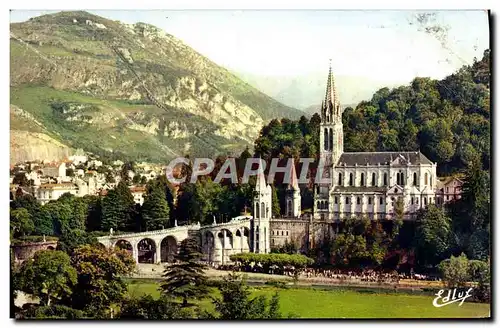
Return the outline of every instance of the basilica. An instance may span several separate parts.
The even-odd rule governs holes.
[[[435,202],[439,183],[436,173],[437,164],[432,162],[418,150],[410,151],[366,152],[344,152],[342,116],[343,112],[336,90],[334,77],[330,66],[327,80],[326,93],[320,109],[321,122],[320,127],[320,155],[325,165],[327,182],[316,184],[314,190],[314,206],[312,214],[314,220],[331,221],[353,217],[367,217],[371,219],[389,219],[394,216],[396,201],[401,201],[404,208],[404,219],[410,219],[421,208]],[[286,218],[297,218],[301,216],[300,205],[300,194],[294,169],[292,176],[293,181],[290,185],[286,196],[285,207]]]

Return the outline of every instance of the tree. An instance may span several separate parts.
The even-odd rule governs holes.
[[[61,251],[43,250],[35,253],[33,260],[24,262],[19,274],[21,282],[21,289],[22,291],[40,298],[42,305],[50,306],[52,301],[57,301],[62,299],[71,295],[73,286],[76,284],[77,278],[76,270],[71,266],[69,256],[65,253]]]
[[[73,251],[77,248],[84,245],[94,245],[98,242],[96,237],[89,234],[86,231],[77,229],[72,229],[70,230],[64,230],[61,236],[58,241],[57,249],[63,251],[69,255],[72,255]]]
[[[58,204],[68,204],[70,211],[70,216],[67,222],[63,222],[61,226],[62,229],[77,229],[81,230],[85,229],[86,219],[87,219],[88,207],[86,200],[80,197],[77,197],[69,193],[64,193],[57,201]]]
[[[477,291],[475,295],[478,300],[485,302],[489,302],[491,297],[491,280],[490,263],[485,261],[474,260],[470,260],[468,268],[469,274],[471,280],[478,283]]]
[[[450,247],[451,220],[444,212],[444,211],[433,204],[429,204],[425,209],[421,210],[417,215],[417,224],[415,240],[417,261],[422,265],[437,265],[445,256]]]
[[[137,212],[135,208],[135,202],[130,190],[124,181],[120,181],[116,188],[109,191],[102,201],[102,218],[101,229],[104,231],[109,231],[109,229],[124,231],[134,231],[136,226]]]
[[[168,227],[169,223],[169,216],[170,210],[167,201],[165,197],[165,192],[159,188],[159,186],[154,185],[149,188],[148,193],[145,198],[144,202],[141,209],[143,221],[143,227],[147,230],[155,230],[163,228]]]
[[[258,296],[251,299],[251,293],[245,281],[235,274],[230,274],[224,278],[218,288],[222,298],[213,298],[212,302],[215,308],[217,314],[215,317],[222,320],[243,320],[266,319],[278,319],[282,317],[279,308],[279,296],[276,294],[273,296],[269,305],[265,296]]]
[[[108,171],[106,174],[105,179],[106,183],[115,183],[116,181],[115,177],[112,172]]]
[[[279,217],[281,213],[281,210],[277,192],[277,191],[273,184],[272,187],[272,215],[275,217]]]
[[[34,229],[34,224],[30,214],[27,209],[22,208],[11,210],[10,215],[10,224],[12,232],[14,237],[18,236],[22,236],[29,235]]]
[[[101,230],[105,231],[109,231],[111,228],[116,231],[118,228],[121,217],[123,211],[120,205],[119,200],[119,196],[115,190],[109,190],[105,197],[103,198],[102,203],[102,215]]]
[[[198,184],[187,183],[182,185],[180,194],[177,202],[176,217],[179,219],[186,219],[190,222],[199,222],[203,223],[204,219],[206,215],[203,210],[203,201],[198,191]]]
[[[165,297],[161,297],[155,300],[150,294],[139,298],[129,298],[122,302],[119,317],[121,319],[135,319],[158,320],[186,319],[190,317],[188,313],[177,304]]]
[[[141,180],[141,176],[139,174],[135,174],[133,178],[132,179],[132,183],[135,184],[140,184]]]
[[[443,280],[449,288],[463,287],[470,280],[469,262],[465,254],[463,252],[460,256],[456,257],[452,256],[448,259],[441,262],[438,267],[442,274]]]
[[[127,292],[127,285],[121,277],[130,273],[135,269],[135,262],[131,255],[125,250],[116,250],[98,247],[99,246],[84,245],[74,250],[71,259],[71,263],[76,270],[78,275],[77,283],[74,289],[73,296],[71,302],[73,308],[83,310],[87,313],[91,313],[95,318],[109,318],[112,314],[111,308],[113,304],[120,303],[124,298]]]
[[[82,198],[86,201],[88,208],[86,222],[86,231],[90,232],[95,231],[99,231],[101,227],[102,215],[102,200],[100,196],[91,195],[87,195]]]
[[[54,233],[57,235],[61,235],[63,230],[68,229],[81,229],[81,220],[74,220],[72,204],[68,201],[52,201],[42,206],[43,215],[47,217],[46,222],[50,216],[54,227]]]
[[[119,222],[118,229],[124,231],[133,231],[136,225],[136,219],[137,213],[135,209],[135,203],[134,198],[126,182],[124,181],[120,181],[115,189],[118,196],[119,202],[122,212],[122,218]]]
[[[29,186],[29,182],[24,172],[19,172],[17,173],[16,173],[13,179],[13,184],[17,184],[20,186]]]
[[[39,202],[31,195],[22,195],[11,202],[11,209],[17,209],[24,208],[29,212],[30,216],[33,221],[34,225],[34,233],[40,235],[54,235],[54,229],[52,219],[51,217],[47,217],[41,214],[41,206]]]
[[[88,318],[83,311],[77,310],[70,307],[64,305],[56,304],[48,306],[42,305],[32,305],[26,309],[24,309],[19,313],[17,313],[18,317],[15,319],[42,319],[46,320],[59,319],[71,320],[78,319],[83,319]]]
[[[163,295],[167,295],[173,297],[182,299],[182,307],[187,307],[194,304],[187,303],[189,299],[200,299],[206,297],[208,291],[206,283],[207,281],[204,271],[207,267],[199,262],[202,256],[197,241],[191,238],[187,238],[182,241],[180,247],[179,252],[175,257],[177,263],[167,267],[166,268],[163,276],[165,279],[161,286],[161,291]]]

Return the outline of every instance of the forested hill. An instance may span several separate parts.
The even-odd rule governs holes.
[[[489,169],[490,150],[490,53],[487,49],[481,60],[474,62],[472,66],[464,66],[455,73],[440,81],[427,78],[415,78],[410,85],[392,89],[384,88],[376,92],[370,101],[362,102],[354,109],[350,108],[344,112],[345,151],[421,150],[431,160],[438,163],[440,172],[450,172],[462,168],[474,159],[480,159],[485,169]]]
[[[11,128],[17,136],[11,146],[11,152],[16,161],[63,158],[70,148],[80,148],[104,157],[123,160],[148,161],[162,163],[175,157],[184,155],[208,157],[218,153],[239,153],[254,142],[262,125],[274,117],[299,118],[303,112],[280,103],[252,87],[199,53],[174,36],[154,26],[143,23],[127,24],[80,11],[68,11],[35,17],[25,22],[10,24],[10,78]]]
[[[438,163],[438,175],[451,174],[464,168],[475,159],[481,161],[484,169],[490,169],[490,51],[485,49],[483,57],[480,61],[474,60],[474,64],[464,66],[455,73],[441,80],[417,77],[407,86],[401,86],[393,89],[383,88],[376,92],[370,101],[363,101],[354,108],[346,108],[343,118],[345,141],[344,150],[348,152],[355,151],[387,151],[420,150],[431,160]],[[263,157],[282,155],[287,156],[311,156],[311,146],[316,154],[318,140],[319,118],[317,114],[308,121],[304,119],[294,122],[287,120],[273,121],[262,129],[260,135],[255,144],[255,151]]]

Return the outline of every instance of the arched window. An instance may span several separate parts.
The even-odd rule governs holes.
[[[334,130],[330,129],[329,136],[329,149],[330,151],[333,150],[333,131]]]
[[[411,197],[411,205],[415,204],[414,203],[414,197]]]
[[[406,185],[405,184],[405,182],[404,173],[402,172],[400,172],[400,181],[402,186]]]
[[[361,173],[361,186],[364,186],[365,185],[364,180],[365,182],[365,178],[364,173]]]
[[[432,175],[430,178],[430,185],[432,188]]]
[[[428,185],[428,173],[425,173],[424,178],[424,184],[427,185]]]
[[[328,129],[325,128],[324,131],[324,150],[328,150],[328,142],[329,140]]]
[[[263,201],[261,204],[261,218],[265,218],[266,217],[265,215],[266,213],[265,208],[265,204]]]
[[[413,185],[416,186],[417,186],[417,175],[416,171],[413,175]]]
[[[260,218],[259,204],[257,203],[256,202],[255,209],[255,214],[256,218]]]
[[[342,173],[339,173],[338,176],[338,185],[342,185]]]
[[[376,186],[376,174],[374,173],[372,173],[372,180],[371,184],[372,186]]]
[[[399,185],[400,185],[400,173],[397,173],[396,176],[396,184]]]
[[[288,200],[288,216],[291,216],[292,214],[292,201],[290,200]]]
[[[424,205],[427,205],[427,199],[428,198],[424,197]]]
[[[350,173],[349,184],[351,186],[353,186],[354,181],[353,177],[353,173]]]
[[[383,180],[384,186],[387,186],[388,182],[387,179],[387,173],[384,173],[384,180],[383,178],[384,182]]]

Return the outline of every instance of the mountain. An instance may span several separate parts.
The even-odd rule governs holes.
[[[304,110],[313,104],[320,103],[324,97],[326,85],[327,73],[327,66],[324,72],[314,72],[307,74],[295,76],[262,76],[249,73],[236,73],[240,78],[250,84],[279,101],[287,105]],[[382,80],[376,80],[361,76],[355,76],[335,75],[336,86],[342,104],[351,104],[370,99],[374,92],[384,87],[394,87],[400,84],[405,84],[410,81],[389,82]]]
[[[306,115],[312,116],[316,113],[320,114],[320,112],[321,104],[315,104],[317,105],[312,105],[302,110],[306,113]],[[341,103],[341,108],[345,109],[344,110],[349,107],[354,108],[355,108],[357,104],[348,104],[342,105]]]
[[[153,26],[144,23],[124,24],[84,12],[62,12],[55,14],[40,16],[25,22],[12,24],[10,41],[11,115],[18,121],[11,130],[33,132],[32,127],[52,140],[73,149],[80,148],[104,156],[159,162],[187,154],[191,156],[213,156],[220,153],[239,152],[254,141],[264,123],[273,118],[287,117],[296,120],[303,112],[284,105],[264,94],[195,51],[176,38]],[[16,145],[11,145],[16,159],[32,155],[16,156]],[[14,105],[17,113],[11,114]]]

